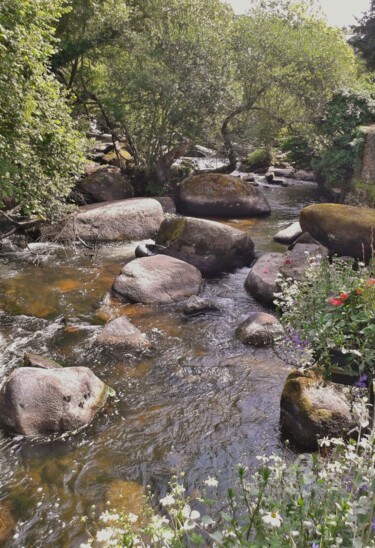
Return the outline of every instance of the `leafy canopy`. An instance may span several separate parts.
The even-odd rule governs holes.
[[[49,216],[55,209],[59,201],[68,193],[72,183],[72,174],[80,169],[83,159],[83,143],[71,118],[65,93],[48,69],[48,61],[56,46],[53,36],[55,26],[62,13],[63,0],[8,0],[1,3],[0,10],[0,148],[1,152],[0,171],[0,208],[15,202],[19,204],[24,213]]]

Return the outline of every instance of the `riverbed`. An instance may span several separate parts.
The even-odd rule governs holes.
[[[135,244],[101,246],[93,253],[81,246],[73,247],[31,245],[30,249],[0,256],[0,377],[23,363],[23,353],[31,351],[51,357],[65,366],[88,366],[101,379],[115,389],[117,395],[86,429],[62,438],[38,440],[7,437],[0,433],[0,509],[9,508],[17,525],[5,547],[77,547],[88,538],[81,516],[95,514],[105,509],[108,499],[117,508],[123,505],[129,511],[138,512],[143,489],[149,484],[156,495],[164,495],[169,479],[176,473],[185,472],[184,481],[189,492],[194,492],[208,476],[219,476],[222,491],[230,484],[234,468],[240,462],[248,466],[256,466],[256,455],[275,452],[291,458],[293,452],[281,442],[278,425],[280,393],[289,368],[270,351],[245,346],[234,337],[235,328],[252,312],[263,308],[246,292],[243,285],[249,269],[243,268],[204,283],[202,295],[215,300],[220,311],[187,318],[183,313],[181,304],[165,306],[121,305],[108,301],[105,296],[123,265],[134,257]],[[285,251],[285,246],[274,243],[271,236],[297,218],[301,208],[319,200],[315,184],[293,181],[288,188],[267,185],[259,178],[261,188],[272,206],[272,215],[265,218],[227,220],[223,222],[241,230],[248,230],[255,243],[256,252]],[[152,349],[140,355],[106,351],[97,346],[95,339],[105,321],[123,313],[154,343]]]

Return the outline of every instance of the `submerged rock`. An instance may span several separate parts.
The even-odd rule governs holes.
[[[165,247],[163,253],[175,257],[195,266],[201,271],[203,275],[210,276],[242,266],[249,265],[254,255],[254,245],[249,234],[217,222],[196,218],[171,216],[164,220],[156,237],[156,243]]]
[[[191,265],[178,259],[163,255],[157,255],[152,257],[138,258],[125,265],[120,274],[116,279],[112,287],[113,291],[123,298],[126,302],[141,303],[145,304],[152,303],[171,303],[180,301],[199,293],[202,281],[202,276],[198,269]]]
[[[345,435],[356,426],[356,422],[351,412],[350,398],[344,393],[344,386],[325,381],[310,369],[309,371],[292,371],[286,380],[281,397],[280,425],[284,435],[305,449],[317,449],[317,438],[328,437],[341,437]]]
[[[114,347],[132,350],[144,350],[150,348],[150,343],[146,336],[139,331],[126,317],[122,316],[107,323],[96,339],[99,344],[106,347]]]
[[[184,314],[189,315],[195,315],[200,314],[211,311],[218,311],[218,308],[213,301],[207,298],[197,296],[193,296],[188,299],[183,309]]]
[[[266,253],[259,258],[253,266],[246,279],[245,284],[245,288],[259,301],[272,307],[276,288],[276,280],[285,257],[283,253]]]
[[[317,204],[304,208],[300,213],[300,221],[302,229],[310,233],[312,237],[317,240],[335,254],[347,256],[348,255],[361,259],[369,259],[372,254],[372,248],[374,240],[375,230],[375,209],[356,207],[338,204]]]
[[[73,367],[67,368],[45,369],[30,367],[23,367],[12,372],[2,385],[0,391],[0,421],[4,428],[10,432],[27,436],[38,436],[73,431],[89,424],[99,409],[104,405],[110,390],[91,370],[85,367]]]
[[[12,536],[16,527],[16,523],[11,511],[12,507],[10,501],[0,501],[0,543],[3,547],[5,542],[9,540]]]
[[[53,239],[61,241],[71,241],[82,240],[86,242],[101,242],[141,240],[153,237],[158,230],[164,217],[161,205],[155,200],[148,198],[132,198],[134,199],[106,202],[80,207],[78,213],[74,214],[58,224],[41,227],[43,239]]]
[[[186,214],[196,216],[248,217],[267,215],[272,211],[266,199],[261,192],[257,189],[238,178],[232,176],[214,173],[207,173],[198,175],[191,176],[183,180],[179,186],[179,210]]]
[[[245,344],[251,345],[259,347],[272,345],[276,337],[283,335],[283,329],[277,318],[269,314],[262,312],[255,312],[249,316],[246,320],[239,325],[236,331],[236,336]]]

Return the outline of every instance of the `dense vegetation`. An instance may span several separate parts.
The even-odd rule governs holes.
[[[10,0],[0,5],[0,54],[1,80],[0,105],[1,183],[0,198],[3,208],[19,204],[23,213],[49,215],[68,192],[81,169],[84,145],[82,137],[94,119],[104,131],[125,143],[137,170],[145,172],[158,186],[168,181],[169,169],[175,158],[184,153],[191,141],[223,148],[229,159],[230,167],[234,167],[239,153],[254,146],[269,148],[285,140],[284,146],[296,154],[295,142],[307,144],[297,155],[297,163],[306,156],[314,159],[314,165],[329,181],[350,173],[351,161],[347,154],[356,125],[374,119],[372,82],[358,83],[359,64],[340,31],[329,27],[309,2],[283,1],[253,1],[247,15],[235,17],[230,7],[217,0],[112,0],[30,1]],[[369,64],[369,45],[361,35]],[[372,10],[363,24],[369,25],[373,15]]]

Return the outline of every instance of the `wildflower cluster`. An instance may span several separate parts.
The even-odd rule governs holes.
[[[331,264],[327,259],[312,258],[302,281],[295,281],[288,279],[279,279],[280,292],[276,295],[275,302],[282,313],[281,321],[285,327],[286,337],[284,344],[293,359],[289,360],[292,364],[312,365],[317,359],[328,371],[333,357],[340,356],[342,365],[357,372],[372,372],[375,366],[375,279],[371,268],[359,263],[356,271],[348,261],[335,258]],[[297,359],[293,358],[293,353],[297,353]]]
[[[149,501],[150,513],[143,518],[144,526],[140,526],[136,516],[105,512],[100,519],[100,528],[84,547],[91,546],[107,547],[112,546],[168,547],[199,546],[229,547],[234,546],[263,547],[327,548],[342,546],[354,546],[360,548],[375,548],[375,443],[373,432],[354,441],[345,442],[341,439],[321,439],[319,453],[312,455],[301,455],[290,465],[278,456],[259,457],[260,465],[253,473],[239,464],[235,487],[228,490],[227,500],[219,502],[214,499],[218,482],[214,477],[206,480],[203,492],[210,495],[209,499],[189,500],[181,483],[176,477],[170,485],[170,492],[159,501],[159,512],[153,512]],[[190,507],[199,503],[201,512]]]

